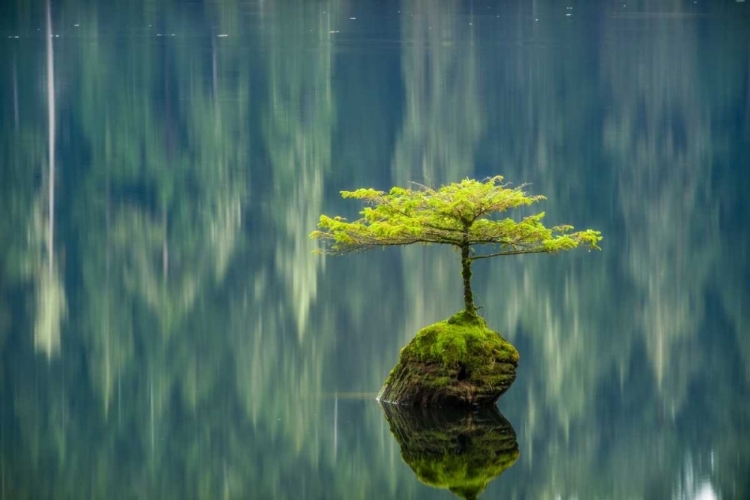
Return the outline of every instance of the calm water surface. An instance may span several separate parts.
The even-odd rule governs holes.
[[[5,2],[0,9],[0,482],[0,498],[449,498],[472,493],[454,486],[469,476],[486,478],[475,485],[483,498],[750,498],[750,200],[750,4],[729,2],[515,2],[367,2],[340,0],[309,2],[53,2],[48,20],[43,2]],[[518,380],[497,405],[501,413],[403,415],[381,410],[374,397],[404,344],[421,328],[462,308],[458,257],[445,248],[406,248],[340,258],[315,257],[309,235],[321,213],[355,218],[360,206],[338,196],[341,189],[449,182],[500,174],[545,196],[546,222],[601,229],[604,251],[477,262],[474,293],[489,323],[522,352]]]

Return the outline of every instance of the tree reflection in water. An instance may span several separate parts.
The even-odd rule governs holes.
[[[502,416],[495,405],[478,409],[460,409],[407,407],[381,403],[381,408],[393,434],[400,446],[402,458],[416,474],[420,481],[430,486],[448,489],[460,498],[473,499],[485,490],[489,482],[514,464],[519,456],[515,431],[509,422]]]

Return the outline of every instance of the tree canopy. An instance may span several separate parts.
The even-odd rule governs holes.
[[[496,176],[480,181],[468,179],[436,189],[416,183],[414,189],[394,187],[387,193],[373,189],[362,189],[341,192],[343,197],[364,200],[368,205],[360,212],[361,218],[350,223],[343,217],[321,215],[317,229],[310,236],[325,243],[320,253],[339,255],[367,250],[378,247],[407,245],[416,243],[453,245],[461,250],[466,311],[476,313],[470,285],[472,261],[497,256],[542,253],[555,253],[580,247],[592,249],[600,249],[597,243],[602,239],[601,232],[589,229],[573,233],[571,225],[560,225],[548,228],[541,223],[545,212],[527,216],[517,221],[509,217],[503,218],[497,216],[511,209],[534,204],[546,198],[540,195],[529,195],[524,190],[525,185],[513,187],[503,181],[503,176]]]

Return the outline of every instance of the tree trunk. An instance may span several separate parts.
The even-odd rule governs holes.
[[[469,252],[470,248],[467,242],[461,245],[461,251],[462,273],[464,289],[464,299],[466,312],[472,315],[476,315],[476,308],[473,299],[473,293],[471,287],[471,278],[472,274],[471,269],[472,260],[469,256]]]

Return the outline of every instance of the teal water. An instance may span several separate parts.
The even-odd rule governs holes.
[[[500,174],[546,197],[546,222],[602,230],[602,251],[479,261],[475,267],[475,296],[488,323],[516,345],[522,354],[517,381],[498,403],[503,432],[515,435],[519,458],[487,485],[480,498],[748,498],[750,494],[750,201],[750,5],[731,2],[455,2],[393,1],[52,2],[49,20],[43,2],[15,1],[0,6],[0,498],[455,498],[451,492],[420,482],[374,397],[403,346],[418,329],[462,308],[459,258],[446,248],[416,247],[334,258],[312,255],[315,245],[308,237],[321,213],[355,218],[359,205],[338,195],[342,189],[427,183],[434,185]],[[460,438],[443,455],[468,453]]]

